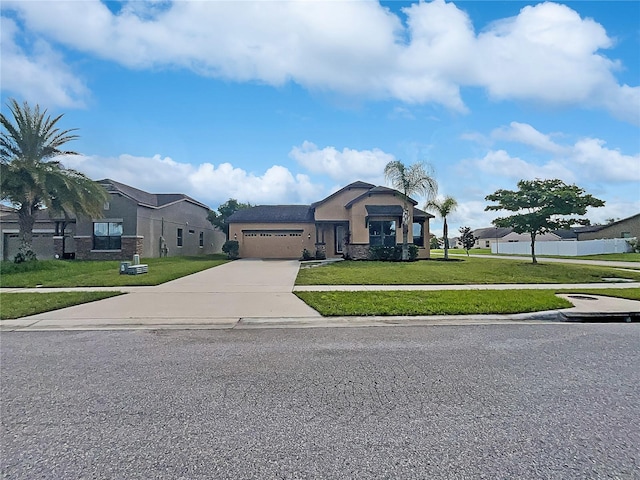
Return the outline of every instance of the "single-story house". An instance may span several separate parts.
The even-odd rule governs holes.
[[[508,227],[487,227],[474,230],[472,232],[476,239],[474,246],[471,248],[490,248],[494,244],[517,242],[531,242],[531,237],[529,233],[518,234]],[[557,230],[536,236],[536,242],[553,241],[577,241],[577,234],[572,230]],[[463,248],[459,240],[456,245],[460,248]]]
[[[640,213],[605,225],[594,225],[574,228],[573,230],[577,235],[579,241],[586,240],[624,238],[636,238],[640,239]]]
[[[224,233],[212,225],[207,218],[210,207],[184,194],[152,194],[109,179],[98,181],[109,193],[109,200],[104,204],[101,218],[74,217],[65,219],[57,215],[50,215],[49,210],[41,210],[36,217],[33,245],[38,258],[71,258],[97,260],[129,260],[136,254],[146,257],[193,255],[221,252],[221,247],[225,240]],[[19,246],[17,215],[15,211],[2,216],[3,260],[12,259]]]
[[[229,217],[229,239],[239,241],[239,255],[244,258],[300,258],[305,249],[313,255],[359,259],[367,259],[370,245],[402,245],[402,225],[405,200],[402,192],[389,188],[358,181],[346,186],[325,198],[310,205],[261,205],[237,211]],[[429,245],[423,240],[429,237],[429,220],[433,215],[416,208],[417,202],[408,197],[408,242],[419,247],[418,258],[429,258]]]

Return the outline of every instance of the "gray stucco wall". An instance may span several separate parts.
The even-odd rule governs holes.
[[[181,201],[156,209],[139,207],[138,224],[137,230],[138,234],[144,237],[144,255],[150,257],[160,257],[160,237],[163,236],[167,244],[169,256],[192,255],[219,253],[225,240],[224,233],[214,227],[207,219],[207,211],[200,206],[187,201]],[[182,246],[177,246],[177,232],[180,227],[182,231]],[[203,246],[200,247],[200,233],[203,233]]]

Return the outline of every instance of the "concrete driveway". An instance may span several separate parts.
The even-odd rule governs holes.
[[[150,325],[201,326],[227,328],[244,318],[321,318],[320,314],[298,299],[292,292],[300,263],[294,260],[270,261],[255,259],[247,259],[231,262],[154,287],[126,287],[119,289],[129,294],[14,320],[2,321],[3,328],[34,326],[38,328],[73,327],[112,327],[120,325]]]

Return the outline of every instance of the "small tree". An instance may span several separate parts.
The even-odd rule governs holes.
[[[439,242],[436,236],[432,234],[429,241],[429,245],[430,249],[439,249],[440,247]]]
[[[603,207],[605,202],[594,197],[575,185],[567,185],[559,179],[545,180],[536,179],[531,181],[522,180],[518,182],[518,190],[514,191],[501,189],[486,197],[487,200],[498,204],[486,206],[485,211],[492,211],[505,210],[519,213],[510,216],[497,218],[492,223],[498,227],[511,227],[515,233],[529,233],[531,237],[531,248],[532,262],[536,265],[535,246],[536,236],[550,231],[567,228],[576,225],[590,225],[589,219],[579,218],[563,218],[570,215],[584,215],[588,207]]]
[[[224,232],[228,241],[229,238],[229,226],[227,222],[228,219],[235,211],[251,207],[252,205],[248,203],[241,203],[234,199],[229,199],[228,201],[218,207],[218,211],[210,211],[208,215],[208,220],[215,226]]]
[[[460,237],[460,241],[468,256],[469,256],[469,250],[474,247],[477,237],[474,236],[472,231],[470,227],[466,226],[466,227],[459,227]]]
[[[417,163],[406,167],[400,160],[388,162],[384,170],[385,177],[391,184],[394,188],[402,193],[404,198],[404,203],[402,221],[402,261],[409,261],[408,237],[409,225],[409,197],[416,194],[426,195],[429,198],[437,193],[437,183],[433,175],[432,167],[428,166],[423,163]]]
[[[433,210],[437,212],[443,220],[443,234],[444,256],[446,261],[448,258],[449,243],[448,232],[447,216],[451,214],[457,207],[457,202],[452,196],[448,196],[441,200],[434,200],[428,201],[425,208],[429,210]]]

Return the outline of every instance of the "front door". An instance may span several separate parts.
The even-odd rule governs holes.
[[[338,253],[343,253],[344,242],[345,236],[345,227],[342,225],[337,225],[335,228],[335,252]]]

